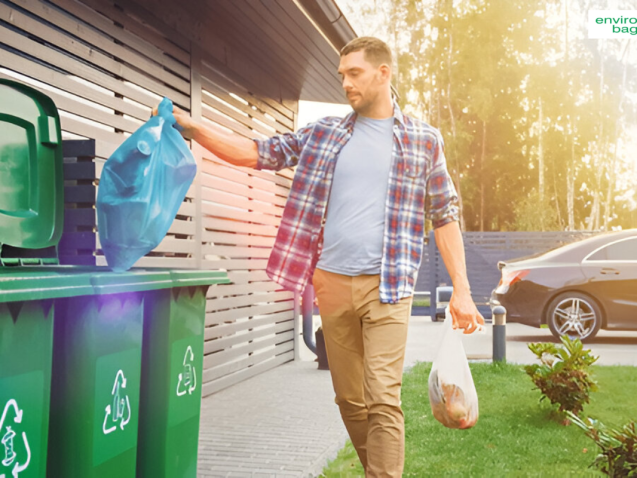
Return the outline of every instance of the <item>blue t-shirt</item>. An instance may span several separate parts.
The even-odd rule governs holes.
[[[384,119],[373,119],[358,115],[351,138],[342,149],[336,162],[325,224],[323,249],[316,267],[327,271],[351,276],[380,273],[385,219],[385,209],[392,155],[394,116]]]

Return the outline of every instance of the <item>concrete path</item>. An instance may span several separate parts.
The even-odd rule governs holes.
[[[333,460],[348,438],[336,404],[329,371],[318,370],[314,355],[303,345],[300,361],[288,363],[222,391],[204,399],[202,405],[198,477],[317,477],[329,460]],[[433,361],[442,332],[442,323],[432,323],[428,317],[413,316],[410,321],[405,366],[406,371],[419,361]],[[598,363],[606,365],[616,364],[637,365],[637,333],[601,332],[596,341],[588,346],[601,357]],[[534,357],[526,346],[528,342],[554,340],[547,329],[538,329],[510,323],[507,327],[507,360],[516,363],[533,363]],[[491,360],[491,327],[487,326],[485,334],[464,337],[465,349],[469,358],[475,360]]]
[[[585,344],[585,347],[591,349],[592,353],[601,357],[596,364],[603,365],[628,365],[637,366],[637,332],[617,332],[601,331],[591,343]],[[417,361],[434,361],[437,349],[442,332],[442,322],[431,322],[429,318],[412,316],[410,320],[410,328],[405,363],[410,365]],[[536,362],[536,358],[528,349],[528,342],[550,342],[560,343],[552,335],[548,329],[540,329],[519,324],[507,324],[507,362],[525,364]],[[487,324],[485,332],[481,334],[474,334],[463,337],[463,344],[469,359],[478,360],[492,360],[492,326]]]

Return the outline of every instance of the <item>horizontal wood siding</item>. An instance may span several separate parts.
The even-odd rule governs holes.
[[[58,250],[62,264],[106,265],[99,239],[95,205],[103,165],[116,148],[150,116],[151,110],[166,95],[198,120],[246,138],[265,138],[294,130],[298,105],[278,79],[265,73],[275,66],[259,61],[264,70],[254,65],[229,42],[205,41],[207,33],[197,42],[173,16],[176,6],[167,0],[149,2],[145,0],[1,0],[0,5],[0,77],[27,83],[53,98],[60,112],[63,133],[65,165],[65,231]],[[226,270],[233,283],[209,288],[205,321],[204,394],[210,394],[294,358],[295,295],[268,279],[265,271],[294,173],[291,169],[275,173],[231,166],[193,143],[192,148],[199,171],[165,239],[151,253],[139,260],[135,266]],[[273,3],[274,11],[246,2],[247,18],[252,24],[263,14],[274,24],[276,15],[287,15],[286,10]],[[318,58],[311,60],[316,84],[330,80],[320,68],[334,61],[323,46]],[[228,3],[227,22],[239,22],[238,11]],[[195,15],[197,7],[193,4],[183,10],[187,17]],[[279,38],[284,32],[268,28],[268,34]],[[215,27],[222,26],[226,20],[215,17]],[[306,47],[294,46],[302,54]]]
[[[204,396],[294,358],[294,293],[282,289],[267,277],[265,270],[291,184],[290,171],[277,174],[229,165],[201,147],[194,147],[194,152],[200,164],[198,179],[202,225],[201,250],[204,268],[227,269],[233,284],[216,286],[209,294],[206,318],[204,353]],[[202,119],[248,138],[263,138],[293,130],[295,112],[283,105],[266,98],[258,98],[241,85],[231,79],[201,55],[195,82],[200,85],[201,109],[198,113]],[[195,50],[194,59],[199,56]]]

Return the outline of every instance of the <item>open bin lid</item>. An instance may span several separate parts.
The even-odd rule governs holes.
[[[64,196],[63,159],[60,120],[56,106],[50,98],[29,86],[0,78],[0,243],[19,248],[40,249],[58,245],[63,230]]]

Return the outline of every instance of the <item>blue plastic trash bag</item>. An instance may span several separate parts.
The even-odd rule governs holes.
[[[109,267],[115,271],[121,272],[130,269],[136,261],[155,248],[165,237],[196,174],[196,162],[184,139],[174,126],[178,126],[172,113],[173,103],[165,97],[158,107],[158,115],[152,117],[121,145],[106,162],[99,183],[97,202],[98,230],[102,249]]]

